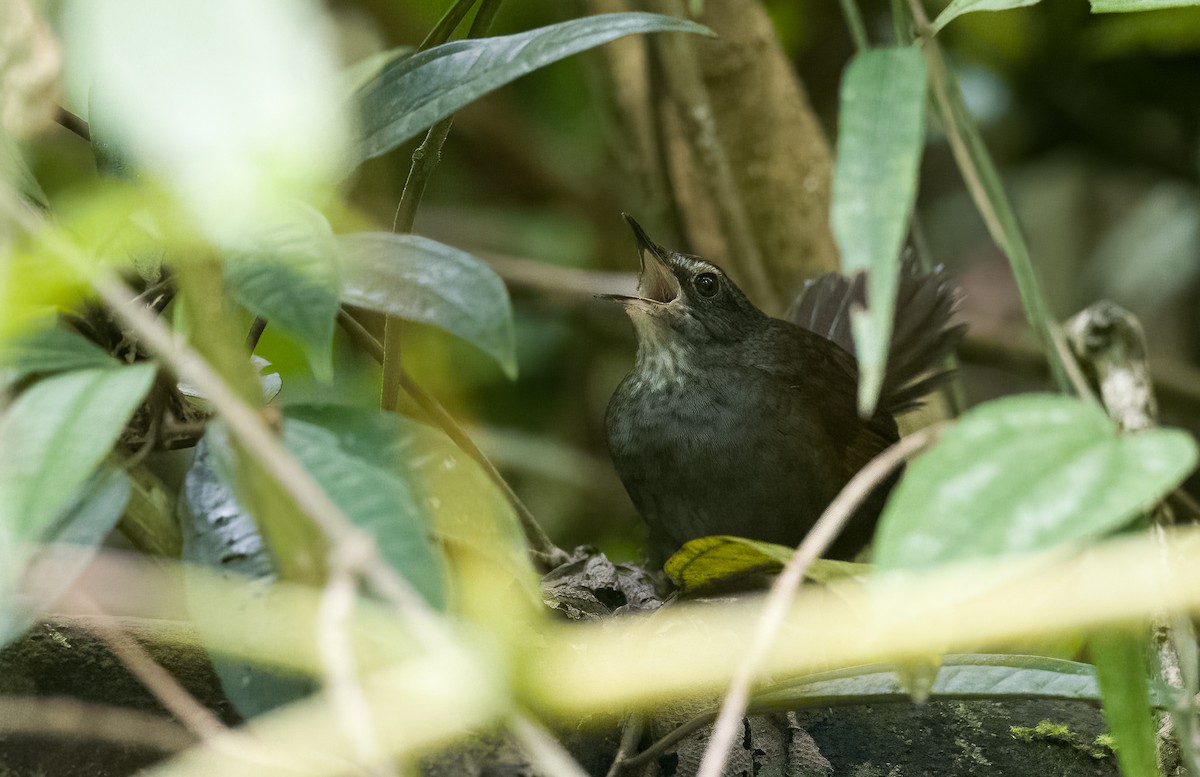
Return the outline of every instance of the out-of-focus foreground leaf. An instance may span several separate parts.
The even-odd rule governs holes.
[[[1122,775],[1126,777],[1159,777],[1156,755],[1156,725],[1152,715],[1148,686],[1148,634],[1140,630],[1117,631],[1109,630],[1095,635],[1088,643],[1095,665],[1103,702],[1104,718],[1115,741],[1115,748]]]
[[[875,564],[882,569],[913,568],[968,559],[1037,551],[1064,543],[1078,542],[1115,530],[1164,497],[1196,466],[1196,444],[1187,433],[1175,430],[1156,429],[1129,435],[1118,435],[1110,420],[1092,403],[1054,395],[1022,395],[990,402],[965,414],[928,453],[913,462],[885,508],[875,540]]]
[[[892,328],[900,253],[916,194],[917,174],[924,143],[926,64],[920,50],[914,47],[870,49],[854,56],[842,79],[838,142],[831,205],[832,229],[841,253],[842,271],[847,275],[867,273],[867,310],[851,310],[855,350],[860,369],[858,405],[863,415],[870,415],[876,406],[883,380]]]
[[[332,230],[323,215],[298,203],[275,221],[261,225],[257,238],[245,242],[226,256],[226,280],[235,299],[250,311],[297,338],[304,346],[315,374],[326,378],[331,375],[332,337],[339,303],[340,279]]]
[[[358,91],[361,114],[360,161],[372,158],[390,150],[483,95],[548,64],[630,34],[678,31],[711,35],[707,27],[688,21],[655,14],[637,12],[593,15],[508,36],[453,41],[393,62]]]
[[[1091,0],[1091,9],[1093,13],[1118,13],[1148,11],[1200,5],[1196,0]]]
[[[8,525],[0,523],[0,553],[4,563],[0,568],[0,648],[19,636],[35,622],[35,618],[67,590],[94,555],[94,551],[115,526],[127,504],[130,494],[130,480],[123,470],[110,466],[102,466],[79,489],[76,497],[67,504],[47,527],[36,536],[15,536]]]
[[[79,370],[47,378],[29,387],[14,400],[0,420],[0,530],[13,541],[33,541],[42,534],[110,450],[153,382],[156,366],[151,363],[131,366]],[[7,561],[0,557],[0,568],[9,569]]]

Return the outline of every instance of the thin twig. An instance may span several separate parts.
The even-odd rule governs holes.
[[[605,777],[618,777],[622,771],[630,766],[638,743],[643,732],[643,720],[640,714],[634,713],[626,717],[623,727],[622,736],[618,750]]]
[[[84,140],[90,143],[91,141],[90,129],[88,123],[82,118],[65,108],[60,106],[56,115],[56,120],[58,124],[72,132]]]
[[[718,777],[722,771],[746,709],[755,673],[772,644],[807,569],[832,543],[857,508],[884,479],[901,463],[933,442],[946,425],[940,424],[925,428],[899,441],[878,455],[853,477],[827,508],[802,541],[772,586],[764,602],[756,633],[745,656],[734,674],[697,773],[698,777]]]
[[[360,685],[353,649],[348,638],[347,626],[355,605],[357,594],[356,570],[369,560],[370,548],[352,542],[343,544],[330,564],[330,578],[320,600],[317,622],[317,644],[325,675],[325,688],[336,711],[338,723],[354,746],[363,765],[372,776],[393,777],[396,773],[389,763],[379,739],[370,708]]]
[[[587,777],[587,773],[552,735],[535,722],[522,715],[516,715],[508,722],[509,729],[518,741],[536,773],[558,777]]]
[[[154,749],[164,752],[175,752],[196,744],[194,736],[175,722],[147,713],[121,707],[85,702],[70,698],[0,696],[0,735],[29,735],[41,737],[59,737],[106,742],[119,745]]]
[[[849,31],[851,39],[857,52],[861,52],[867,49],[869,45],[866,29],[861,12],[857,5],[856,0],[838,0]]]
[[[985,151],[982,160],[988,169],[982,169],[972,154],[960,124],[961,92],[946,64],[939,44],[930,33],[929,21],[919,0],[908,0],[917,31],[922,39],[929,75],[932,101],[939,111],[948,142],[966,186],[993,240],[1006,256],[1013,271],[1029,322],[1045,344],[1052,373],[1062,390],[1073,389],[1081,398],[1094,400],[1086,380],[1063,340],[1061,329],[1052,315],[1038,285],[1026,245],[1020,235],[1015,216],[1003,193],[994,201],[989,194],[983,177],[998,177]],[[1010,241],[1005,222],[1013,225],[1014,240]]]
[[[248,332],[246,339],[246,347],[250,354],[254,352],[263,333],[268,323],[267,319],[260,316],[254,319]]]

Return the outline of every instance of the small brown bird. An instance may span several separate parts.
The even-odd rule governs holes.
[[[955,298],[938,272],[918,275],[906,267],[899,283],[894,331],[878,410],[868,419],[857,414],[857,368],[850,331],[850,304],[864,300],[863,281],[831,273],[809,284],[782,321],[758,310],[719,267],[701,258],[667,250],[655,244],[632,218],[626,217],[637,238],[641,262],[637,297],[619,297],[634,324],[639,345],[634,366],[610,399],[606,416],[610,454],[632,501],[649,527],[651,557],[660,562],[691,538],[727,534],[796,546],[834,497],[867,462],[899,438],[895,415],[919,405],[918,400],[949,376],[936,370],[959,342],[966,327],[949,325]],[[872,493],[828,552],[834,558],[850,558],[868,542],[895,477]]]

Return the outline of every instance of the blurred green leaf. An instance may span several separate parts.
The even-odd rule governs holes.
[[[593,15],[508,36],[456,41],[435,47],[390,64],[359,91],[361,118],[359,160],[366,160],[385,153],[483,95],[548,64],[630,34],[675,31],[712,34],[707,28],[693,22],[641,12]]]
[[[73,331],[50,325],[19,336],[3,343],[0,349],[0,364],[11,371],[7,377],[14,382],[35,373],[50,373],[92,368],[112,368],[120,365],[116,360],[94,343]]]
[[[932,33],[936,34],[954,19],[965,14],[981,11],[1001,11],[1030,6],[1037,4],[1041,0],[952,0],[952,2],[941,11],[932,23],[931,28]]]
[[[463,251],[416,235],[373,232],[342,236],[337,239],[344,281],[342,301],[404,319],[434,325],[469,342],[497,361],[510,379],[516,378],[517,366],[511,305],[503,281],[485,262]]]
[[[874,563],[881,569],[915,568],[974,558],[993,557],[1041,550],[1064,543],[1077,542],[1115,530],[1160,500],[1196,466],[1196,444],[1186,432],[1158,429],[1119,437],[1110,421],[1095,404],[1055,395],[1023,395],[989,402],[966,413],[929,452],[912,463],[885,508],[875,539]]]
[[[1147,634],[1137,631],[1108,631],[1095,635],[1089,642],[1090,653],[1095,663],[1103,704],[1104,717],[1115,743],[1115,750],[1123,777],[1159,777],[1156,754],[1156,726],[1151,709],[1148,678]]]
[[[709,536],[689,541],[665,562],[664,570],[682,593],[690,593],[725,586],[756,575],[779,572],[793,555],[795,548],[732,536]],[[805,572],[806,579],[823,583],[868,572],[870,566],[836,560],[816,559]]]
[[[1147,11],[1200,5],[1199,0],[1090,0],[1092,13],[1118,13]]]
[[[536,579],[527,558],[523,534],[510,504],[487,475],[440,431],[422,423],[395,414],[334,405],[294,405],[286,408],[285,441],[323,485],[330,479],[329,493],[358,524],[355,514],[339,501],[341,493],[355,499],[353,480],[359,476],[340,475],[340,466],[372,470],[369,476],[395,497],[390,500],[364,495],[362,526],[376,533],[386,558],[400,558],[388,555],[387,532],[397,532],[399,545],[411,541],[411,531],[434,533],[453,559],[467,552],[487,559],[504,570],[508,580],[536,592]],[[379,514],[367,521],[371,509],[379,509]],[[338,462],[327,463],[336,450]],[[374,531],[376,522],[384,535]],[[397,568],[408,577],[404,566]],[[331,485],[344,476],[346,481]]]
[[[36,534],[21,534],[19,524],[7,521],[0,522],[0,648],[19,636],[32,625],[37,616],[56,601],[70,586],[94,556],[94,551],[111,531],[121,516],[130,497],[130,480],[123,470],[112,466],[103,466],[85,481],[73,498],[45,528]]]
[[[952,654],[945,656],[931,688],[931,696],[946,696],[956,698],[1011,696],[1017,699],[1051,698],[1095,702],[1101,696],[1095,670],[1090,664],[1037,656],[998,654]],[[875,665],[814,675],[797,684],[757,696],[755,701],[786,700],[809,705],[866,697],[882,701],[891,696],[898,701],[909,699],[909,693],[892,666]]]
[[[338,309],[341,282],[332,229],[320,213],[302,205],[297,205],[274,221],[260,226],[256,235],[226,255],[226,280],[234,298],[256,316],[260,316],[299,340],[304,346],[314,373],[320,378],[328,379],[332,373],[332,338]]]
[[[45,209],[48,205],[48,200],[37,179],[25,159],[18,141],[8,132],[0,128],[0,181],[7,182],[29,203]]]
[[[838,143],[831,206],[831,225],[841,253],[842,271],[847,275],[867,272],[867,310],[852,310],[852,328],[860,373],[858,404],[861,412],[868,416],[874,411],[882,384],[891,335],[900,253],[916,194],[918,170],[924,143],[926,64],[920,50],[916,47],[870,49],[856,54],[847,67],[842,81]]]
[[[110,450],[153,382],[157,366],[143,363],[135,366],[78,370],[44,379],[30,386],[13,401],[0,421],[0,524],[13,536],[29,539],[40,536]]]
[[[71,0],[61,14],[68,78],[78,92],[88,85],[95,90],[103,112],[104,142],[170,189],[191,210],[200,231],[224,241],[251,229],[282,200],[325,197],[333,184],[345,175],[351,140],[338,65],[327,13],[316,0],[180,0],[168,3],[130,3],[119,0]]]

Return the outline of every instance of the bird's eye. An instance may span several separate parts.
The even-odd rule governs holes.
[[[700,294],[705,297],[713,297],[719,290],[719,282],[717,276],[713,273],[705,272],[696,276],[693,282],[695,287]]]

